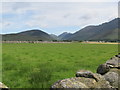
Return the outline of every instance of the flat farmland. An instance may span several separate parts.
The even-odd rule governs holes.
[[[21,43],[3,43],[2,48],[2,79],[3,81],[2,82],[6,84],[8,87],[13,88],[48,88],[55,82],[62,79],[73,77],[75,76],[75,72],[81,69],[88,70],[93,71],[91,72],[96,72],[97,67],[118,53],[118,45],[116,44],[96,44],[68,43]]]

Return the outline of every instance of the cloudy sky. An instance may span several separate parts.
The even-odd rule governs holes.
[[[6,0],[6,2],[1,2],[0,5],[1,6],[0,15],[2,15],[0,19],[1,29],[2,29],[2,33],[14,33],[28,30],[35,29],[39,29],[44,31],[50,34],[52,33],[58,35],[63,32],[72,32],[72,33],[79,30],[84,27],[90,25],[96,25],[100,24],[104,22],[107,22],[114,19],[118,17],[118,0],[109,0],[111,2],[107,2],[108,0],[104,0],[104,2],[96,2],[96,0],[92,0],[92,2],[77,2],[73,2],[73,0],[69,0],[72,2],[48,2],[45,0],[47,2],[38,2],[34,0],[34,3],[32,0],[28,2],[27,0],[23,2],[16,2],[19,0],[14,0],[11,2],[8,1],[10,0]],[[113,1],[115,2],[112,2]]]

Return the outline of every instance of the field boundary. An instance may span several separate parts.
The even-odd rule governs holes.
[[[120,44],[120,43],[114,42],[95,42],[89,41],[79,42],[75,41],[69,42],[57,41],[59,42],[49,41],[1,41],[0,43],[77,43],[90,44]]]

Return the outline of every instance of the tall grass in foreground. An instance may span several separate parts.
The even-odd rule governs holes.
[[[48,43],[50,44],[45,43],[41,43],[37,44],[29,43],[10,44],[6,43],[7,44],[3,44],[3,51],[2,55],[3,59],[3,63],[2,67],[3,73],[3,81],[8,87],[15,88],[49,88],[52,84],[58,80],[66,78],[74,77],[75,72],[80,69],[85,69],[90,70],[94,72],[96,72],[96,67],[97,69],[98,65],[103,63],[111,57],[118,53],[118,47],[117,45],[101,44],[88,44],[72,43],[66,44],[68,43]]]

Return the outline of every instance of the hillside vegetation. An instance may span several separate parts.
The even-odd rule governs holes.
[[[27,30],[29,31],[25,31],[18,33],[10,34],[6,34],[2,35],[2,40],[5,41],[29,41],[27,40],[32,41],[37,41],[35,40],[40,41],[50,41],[54,39],[48,34],[40,30]]]
[[[103,23],[99,25],[94,26],[96,25],[94,25],[85,27],[86,28],[83,28],[80,30],[72,34],[67,37],[66,37],[68,34],[66,36],[64,35],[65,36],[61,38],[64,40],[94,40],[98,41],[102,40],[107,41],[115,41],[119,40],[118,35],[118,30],[120,30],[119,23],[120,18],[119,20],[119,18],[117,18],[113,20],[112,21]]]

